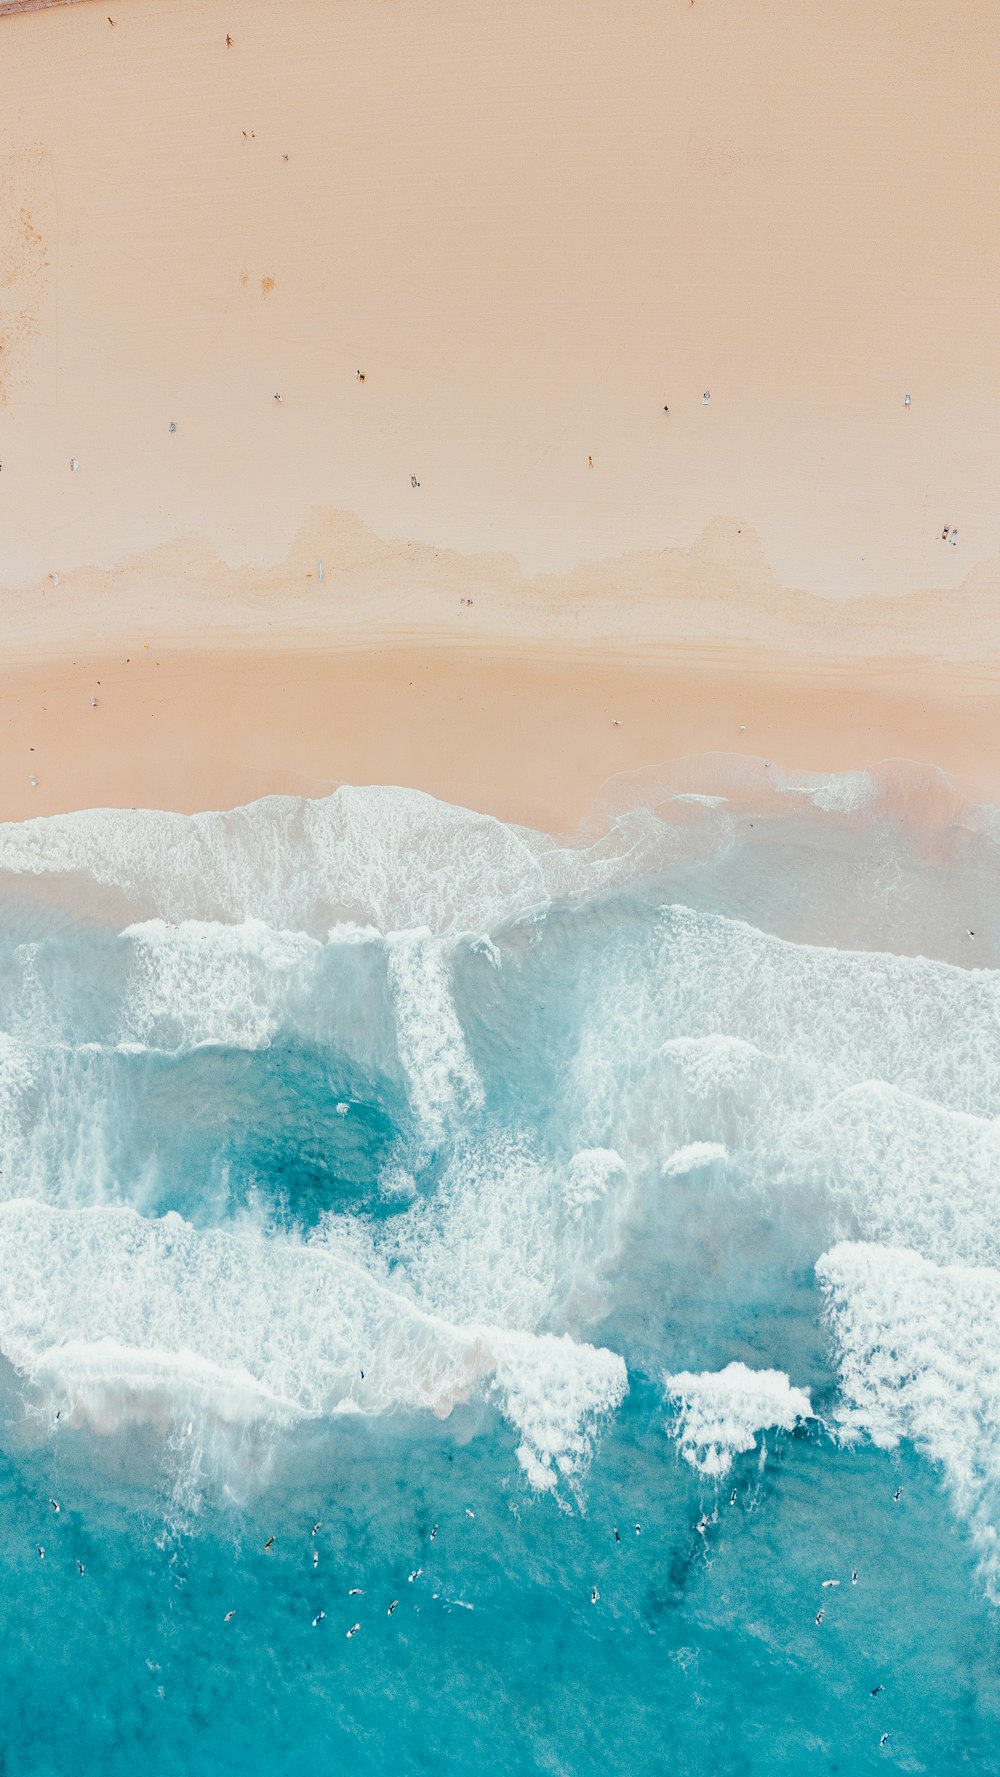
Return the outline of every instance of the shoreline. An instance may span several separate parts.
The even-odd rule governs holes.
[[[952,801],[1000,803],[1000,759],[987,753],[994,699],[903,674],[871,677],[771,670],[745,659],[719,671],[693,665],[611,661],[588,653],[566,663],[536,649],[410,648],[386,644],[365,654],[279,649],[270,652],[140,647],[130,655],[104,653],[0,669],[0,715],[5,741],[0,762],[0,819],[15,820],[97,806],[162,808],[187,813],[235,807],[269,794],[324,795],[340,784],[397,784],[508,821],[566,837],[577,831],[618,778],[646,786],[668,779],[675,787],[702,791],[739,768],[761,796],[765,760],[784,775],[870,770],[889,760],[928,782],[944,774]]]
[[[904,759],[946,774],[967,802],[1000,802],[1000,761],[994,745],[1000,696],[1000,566],[986,563],[956,591],[834,601],[778,584],[750,527],[718,520],[687,550],[662,550],[585,563],[568,573],[527,576],[510,556],[474,556],[376,535],[349,513],[313,512],[285,560],[268,570],[227,568],[206,540],[182,540],[102,569],[60,573],[23,593],[4,593],[5,648],[0,677],[0,820],[100,806],[169,808],[181,812],[233,807],[271,793],[321,795],[339,783],[392,783],[558,835],[574,832],[620,773],[667,773],[674,762],[714,755],[767,759],[786,772],[839,773]]]

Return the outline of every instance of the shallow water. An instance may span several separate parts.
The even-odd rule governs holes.
[[[0,1767],[10,1773],[414,1771],[1000,1772],[1000,1366],[1000,1043],[996,847],[991,811],[955,811],[928,837],[879,786],[816,779],[765,801],[648,799],[573,848],[399,791],[342,791],[324,803],[267,802],[229,816],[84,815],[0,829],[0,1320],[6,1703]]]

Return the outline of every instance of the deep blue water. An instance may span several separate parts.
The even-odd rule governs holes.
[[[1000,1635],[994,1526],[1000,1522],[1000,1036],[994,841],[982,824],[932,861],[883,812],[793,807],[769,825],[713,807],[632,818],[589,853],[573,853],[405,793],[353,792],[314,805],[268,803],[230,817],[89,816],[0,832],[0,1515],[4,1689],[0,1768],[8,1777],[102,1773],[647,1773],[1000,1772]]]

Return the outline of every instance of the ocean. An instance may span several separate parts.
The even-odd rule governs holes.
[[[811,778],[719,761],[657,781],[622,780],[571,844],[393,788],[342,789],[322,801],[273,798],[221,815],[99,810],[0,827],[0,1453],[4,1777],[476,1773],[729,1777],[871,1772],[1000,1773],[1000,927],[1000,814],[968,804],[932,773]]]

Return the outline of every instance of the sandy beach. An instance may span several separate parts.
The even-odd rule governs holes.
[[[6,819],[90,804],[219,807],[275,790],[318,793],[340,781],[397,781],[554,830],[574,827],[609,777],[691,755],[748,751],[792,769],[843,770],[903,757],[936,765],[999,801],[1000,511],[995,500],[998,424],[995,23],[984,3],[955,16],[936,0],[818,14],[724,4],[467,8],[442,0],[400,5],[131,0],[107,13],[89,3],[0,18],[6,103],[0,126],[0,611],[0,812]]]

